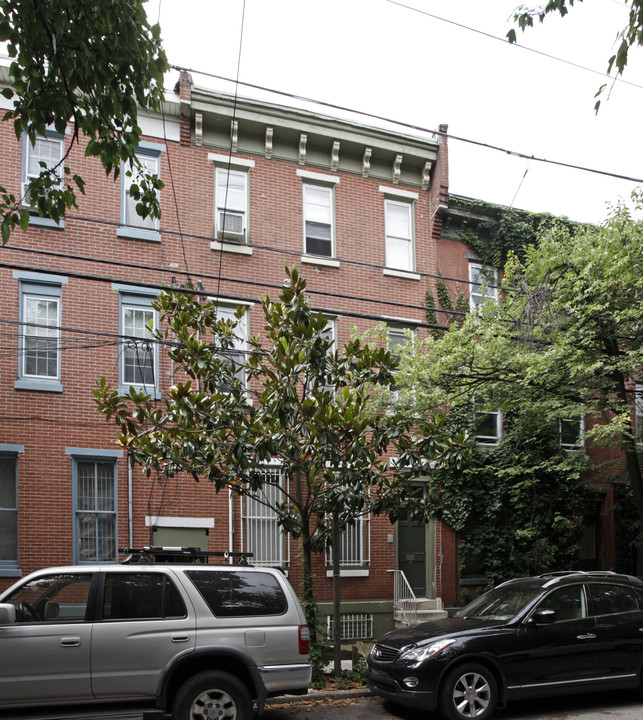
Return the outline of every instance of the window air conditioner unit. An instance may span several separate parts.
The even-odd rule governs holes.
[[[240,241],[245,239],[244,220],[243,214],[236,213],[232,213],[228,211],[220,211],[217,224],[218,230],[217,234],[219,238],[228,238]]]

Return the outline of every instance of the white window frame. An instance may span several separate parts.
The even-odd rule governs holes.
[[[242,244],[248,244],[249,194],[249,174],[247,170],[241,170],[235,167],[226,168],[215,166],[215,237],[220,240],[230,241]],[[231,204],[230,186],[229,182],[232,178],[242,182],[242,202]],[[229,225],[238,218],[240,222],[239,228],[235,227],[228,229],[223,226],[225,217]]]
[[[340,574],[345,577],[369,576],[370,562],[370,514],[366,513],[347,525],[345,529],[340,532]],[[326,554],[327,573],[328,577],[332,576],[333,552],[332,547]]]
[[[336,247],[335,186],[340,183],[340,177],[298,169],[297,174],[302,180],[303,249],[303,254],[307,262],[314,262],[317,258],[321,263],[326,262],[336,266]],[[329,253],[321,253],[312,251],[309,247],[308,240],[308,223],[316,223],[328,227],[329,233]],[[327,199],[327,210],[326,217],[321,219],[320,212],[315,209],[322,206],[314,201],[314,193],[322,193]]]
[[[386,268],[406,272],[415,272],[415,238],[414,203],[410,200],[385,197],[384,201],[385,219]],[[392,216],[396,210],[404,210],[407,217],[408,233],[401,234],[393,228],[395,224]]]
[[[119,331],[121,338],[119,358],[119,392],[126,393],[132,388],[146,392],[155,397],[159,397],[159,357],[158,344],[147,329],[141,334],[132,335],[125,316],[130,311],[143,312],[151,318],[153,330],[158,328],[158,313],[152,306],[155,296],[146,294],[142,294],[128,290],[119,290]],[[132,380],[126,377],[126,372],[129,365],[128,358],[132,351],[146,353],[150,352],[152,372],[152,382]],[[138,339],[130,340],[130,336]]]
[[[52,130],[46,132],[45,136],[37,135],[35,145],[33,147],[27,133],[23,134],[23,157],[21,183],[22,205],[29,210],[29,224],[51,227],[64,228],[64,221],[56,222],[48,217],[39,215],[37,206],[31,206],[28,196],[28,188],[30,181],[38,177],[43,168],[38,165],[30,170],[29,166],[33,156],[36,155],[35,163],[41,162],[37,155],[37,149],[41,143],[46,143],[51,147],[57,147],[59,152],[57,157],[48,162],[41,158],[46,164],[48,168],[56,167],[55,174],[58,180],[55,184],[59,187],[63,185],[64,169],[62,162],[65,150],[65,140],[64,135]]]
[[[220,320],[228,320],[236,324],[234,331],[234,344],[232,349],[226,354],[225,359],[231,359],[230,355],[233,354],[241,356],[241,364],[244,365],[247,358],[249,333],[248,326],[248,309],[246,306],[233,304],[229,301],[222,301],[212,297],[211,301],[215,305],[217,318]],[[243,387],[247,389],[247,376],[244,368],[240,368],[235,374],[241,380]],[[237,318],[236,314],[238,307],[244,307],[244,312],[241,318]]]
[[[142,218],[136,211],[136,202],[130,197],[129,190],[131,185],[137,181],[140,174],[136,168],[123,165],[121,169],[121,225],[118,229],[117,236],[122,237],[160,242],[161,238],[160,231],[160,219],[149,216]],[[147,170],[160,177],[161,163],[161,152],[165,147],[157,144],[142,142],[136,152],[137,157]],[[132,176],[127,175],[131,170]]]
[[[585,417],[579,417],[577,418],[565,418],[559,420],[559,438],[561,447],[569,451],[574,451],[582,449],[585,444],[584,436],[585,428]],[[578,441],[573,443],[563,442],[563,423],[571,424],[572,423],[578,424]]]
[[[256,498],[245,496],[240,496],[240,510],[242,530],[242,552],[252,552],[253,556],[251,560],[251,565],[275,567],[288,567],[290,560],[290,547],[288,537],[278,525],[278,516],[274,509],[267,506],[258,501],[256,497],[263,497],[272,503],[284,496],[284,478],[280,467],[271,465],[263,467],[261,472],[272,475],[272,479],[278,481],[278,486],[274,484],[265,485],[255,494]]]
[[[469,263],[469,279],[470,285],[469,300],[470,310],[473,312],[478,312],[480,307],[487,302],[491,302],[497,305],[499,296],[498,283],[498,271],[496,268],[478,263]],[[493,277],[484,277],[485,274]],[[491,278],[493,282],[488,282]]]
[[[43,273],[28,273],[14,272],[14,276],[19,279],[19,305],[18,368],[17,379],[14,384],[15,389],[36,390],[51,392],[63,392],[61,379],[61,329],[62,307],[62,286],[67,283],[67,278],[62,276],[47,275]],[[55,374],[41,374],[28,372],[27,363],[30,353],[28,346],[33,339],[47,341],[55,343]],[[28,309],[28,302],[54,304],[56,317],[53,323],[35,323]]]
[[[66,448],[66,453],[72,457],[72,492],[74,525],[73,526],[73,564],[92,564],[118,561],[118,460],[123,457],[123,452],[119,450],[87,449],[82,448]],[[92,498],[93,502],[90,507],[81,507],[79,468],[81,464],[93,466]],[[98,472],[99,466],[111,467],[111,489],[109,495],[101,495],[100,477]],[[81,542],[88,537],[88,527],[91,531],[95,545],[93,558],[81,557]],[[101,542],[108,542],[111,552],[100,552]],[[109,497],[109,507],[100,507],[101,500],[105,500]],[[104,532],[106,524],[112,532],[105,536]]]
[[[491,411],[483,410],[477,410],[480,404],[474,397],[475,416],[476,424],[477,426],[477,421],[480,416],[492,417],[496,431],[494,435],[486,435],[476,432],[475,439],[476,444],[483,446],[497,446],[502,439],[502,414],[500,410]]]
[[[387,345],[390,352],[396,356],[398,353],[397,348],[404,348],[410,342],[415,343],[416,335],[416,329],[408,326],[392,325],[387,325]],[[394,404],[399,398],[399,391],[395,387],[395,382],[389,388],[391,395],[391,400]]]

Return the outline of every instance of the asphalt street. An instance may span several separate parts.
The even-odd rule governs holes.
[[[643,716],[643,703],[635,692],[620,691],[612,693],[587,693],[580,696],[516,702],[495,713],[494,720],[607,720],[641,720]],[[338,695],[333,698],[324,699],[319,698],[306,703],[300,701],[268,705],[262,720],[338,720],[341,716],[341,720],[443,720],[440,714],[396,707],[375,697],[352,698]]]

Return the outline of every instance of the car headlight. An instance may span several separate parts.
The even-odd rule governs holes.
[[[439,653],[454,643],[455,639],[444,638],[428,645],[418,646],[410,648],[402,652],[399,660],[409,661],[415,664],[419,664],[429,658]]]

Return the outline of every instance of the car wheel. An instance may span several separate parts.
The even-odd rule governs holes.
[[[177,694],[174,702],[172,715],[175,720],[250,720],[252,713],[252,701],[247,688],[237,677],[226,672],[206,671],[197,674],[184,683]]]
[[[482,665],[474,664],[466,664],[455,668],[446,677],[440,693],[440,708],[443,715],[451,720],[486,720],[490,718],[495,709],[497,701],[497,685],[492,672]]]

